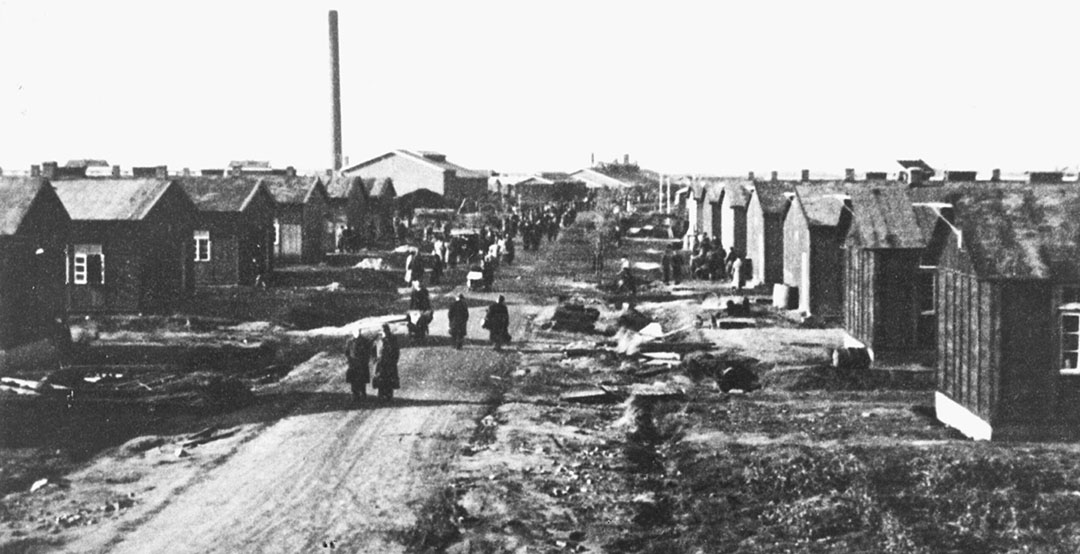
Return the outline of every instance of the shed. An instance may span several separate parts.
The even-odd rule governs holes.
[[[334,249],[332,242],[334,237],[333,221],[331,220],[326,189],[320,179],[313,177],[289,176],[266,176],[260,178],[272,194],[277,206],[277,219],[275,223],[275,259],[283,263],[318,263],[322,261],[325,253]]]
[[[714,213],[714,218],[718,217],[720,222],[719,237],[723,246],[728,250],[732,250],[744,256],[747,250],[746,239],[746,231],[747,209],[751,192],[755,185],[753,181],[741,179],[730,179],[722,182],[719,192],[719,214]]]
[[[746,212],[746,257],[751,260],[752,274],[752,281],[766,284],[783,283],[783,238],[784,219],[794,195],[795,183],[787,181],[764,181],[756,184],[749,201]]]
[[[847,190],[843,182],[819,182],[812,184],[799,184],[795,186],[795,195],[785,217],[783,243],[784,256],[783,269],[783,283],[798,290],[798,309],[803,313],[830,319],[842,318],[844,262],[842,246],[851,220],[852,211],[846,200]]]
[[[393,179],[387,177],[371,180],[368,190],[368,195],[370,203],[370,216],[369,226],[374,236],[379,239],[394,237],[394,218],[396,214],[396,206],[397,192]]]
[[[257,179],[249,177],[186,177],[178,180],[198,210],[193,236],[194,277],[196,285],[253,285],[259,276],[269,274],[273,269],[274,227],[276,203],[266,186]]]
[[[1006,439],[1075,438],[1080,425],[1080,222],[1080,190],[1074,185],[1027,185],[983,183],[952,192],[945,200],[953,206],[953,223],[940,222],[935,232],[947,237],[937,267],[938,358],[935,409],[939,420],[976,439]]]
[[[70,227],[69,215],[49,182],[43,178],[0,177],[0,349],[7,349],[39,340],[52,338],[55,331],[65,327],[66,304],[64,292],[65,252],[68,246]]]
[[[905,188],[881,184],[852,186],[848,189],[855,216],[844,243],[844,325],[848,333],[867,347],[877,359],[903,352],[933,351],[936,345],[928,340],[920,340],[920,327],[934,323],[933,318],[926,322],[919,320],[924,307],[934,301],[932,287],[922,287],[927,278],[933,278],[933,272],[920,270],[922,253],[926,243],[913,206]],[[922,334],[923,339],[932,339],[933,335]]]
[[[346,229],[352,229],[360,243],[375,239],[368,224],[371,216],[370,211],[371,207],[367,189],[374,183],[374,179],[364,179],[360,177],[339,175],[324,179],[328,197],[330,217],[332,223],[334,234],[333,238],[335,247],[341,244],[341,239]]]
[[[165,179],[87,179],[55,182],[54,188],[72,220],[72,246],[67,265],[67,298],[69,310],[76,313],[167,313],[181,309],[192,291],[194,258],[192,239],[197,212],[194,204],[178,183]]]

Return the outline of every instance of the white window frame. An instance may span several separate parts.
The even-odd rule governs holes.
[[[196,262],[208,262],[212,259],[211,250],[212,243],[210,237],[210,232],[206,230],[198,230],[193,232],[194,240],[194,254]],[[205,249],[200,249],[200,242],[205,242]]]
[[[1059,359],[1060,371],[1062,374],[1075,375],[1080,375],[1080,367],[1080,363],[1074,363],[1074,367],[1066,367],[1066,355],[1071,354],[1075,355],[1078,361],[1080,361],[1080,305],[1074,304],[1070,305],[1073,309],[1063,310],[1060,315],[1059,325],[1061,341],[1059,350],[1060,354]],[[1070,349],[1066,349],[1066,336],[1073,336],[1077,337],[1078,344],[1076,348]],[[1076,321],[1077,330],[1071,331],[1066,331],[1065,318],[1070,318]]]
[[[105,280],[105,261],[101,244],[78,244],[74,246],[74,252],[72,258],[72,282],[77,285],[100,284],[104,284]],[[88,270],[89,268],[88,258],[95,255],[98,256],[101,262],[101,278],[99,283],[90,283]]]
[[[275,247],[279,246],[281,238],[281,225],[280,220],[275,218],[273,222],[273,229],[274,233],[273,238],[273,244]]]
[[[1058,363],[1060,373],[1066,375],[1080,375],[1080,286],[1074,285],[1060,286],[1058,299],[1059,305],[1058,336]],[[1066,339],[1069,335],[1078,337],[1076,348],[1066,349]],[[1066,317],[1076,320],[1076,329],[1066,332]],[[1075,355],[1076,361],[1073,367],[1066,367],[1066,357],[1069,353]]]

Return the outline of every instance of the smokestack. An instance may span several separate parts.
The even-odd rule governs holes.
[[[338,15],[336,10],[330,10],[329,15],[329,31],[331,66],[332,110],[332,141],[333,171],[339,171],[342,167],[342,143],[341,120],[340,78],[339,65],[338,26]]]

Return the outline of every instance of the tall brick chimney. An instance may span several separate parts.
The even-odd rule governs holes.
[[[191,172],[190,168],[185,167],[182,171],[182,175],[185,177],[189,177],[191,176]]]
[[[167,166],[165,165],[155,166],[155,178],[162,179],[167,179],[169,175],[168,174]]]
[[[774,170],[771,173],[771,181],[778,181],[778,171]]]
[[[991,181],[994,182],[999,182],[1001,179],[1001,170],[998,168],[996,168],[992,170]]]
[[[340,68],[339,46],[338,39],[338,12],[332,9],[329,13],[329,31],[331,66],[332,110],[332,169],[338,172],[342,167],[342,140],[341,117]]]

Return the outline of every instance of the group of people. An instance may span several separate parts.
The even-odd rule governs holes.
[[[749,270],[749,262],[734,248],[726,250],[721,242],[706,235],[702,236],[694,235],[689,242],[690,248],[690,273],[694,278],[715,281],[731,280],[732,284],[738,288],[742,288],[746,283]]]
[[[360,330],[346,342],[345,353],[347,364],[345,379],[350,386],[354,402],[363,402],[367,396],[368,383],[377,391],[377,398],[391,401],[395,390],[400,388],[398,365],[400,358],[400,346],[389,324],[383,324],[377,336],[370,338]],[[489,340],[497,351],[511,341],[509,312],[504,296],[500,295],[497,301],[488,306],[482,324],[489,334]],[[451,343],[455,349],[462,350],[467,333],[469,310],[464,295],[458,294],[449,307],[447,313]],[[415,283],[410,302],[410,308],[426,309],[426,314],[431,314],[429,296],[421,283]],[[408,322],[411,332],[414,324],[410,318]]]

